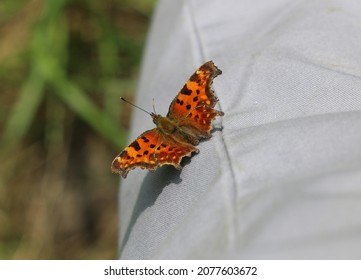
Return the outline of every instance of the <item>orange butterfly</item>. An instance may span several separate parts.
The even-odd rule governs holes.
[[[201,138],[211,138],[212,121],[217,116],[224,116],[223,112],[213,109],[218,101],[211,87],[214,78],[222,73],[214,64],[211,60],[202,65],[189,79],[171,103],[166,117],[153,113],[150,114],[156,127],[143,133],[117,156],[112,162],[111,169],[112,173],[117,173],[126,178],[128,172],[137,167],[154,170],[163,165],[173,165],[176,169],[181,169],[180,163],[183,157],[187,156],[191,156],[192,152],[198,153],[200,151],[193,146],[198,144]]]

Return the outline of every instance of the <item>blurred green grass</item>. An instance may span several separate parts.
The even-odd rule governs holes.
[[[124,96],[131,100],[134,92],[145,38],[155,0],[107,0],[103,1],[91,0],[35,0],[25,1],[2,0],[0,4],[0,133],[0,242],[0,259],[104,259],[117,257],[117,176],[110,174],[110,163],[125,143],[130,112],[128,107],[121,104],[119,97]]]

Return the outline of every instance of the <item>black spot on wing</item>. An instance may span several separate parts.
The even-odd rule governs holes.
[[[192,94],[192,90],[188,89],[187,85],[185,84],[181,90],[180,93],[186,95],[191,95]]]
[[[139,151],[141,148],[138,142],[136,141],[132,142],[129,146],[129,147],[133,147],[136,151]]]
[[[183,106],[184,102],[183,100],[179,100],[177,97],[176,102],[176,103],[182,106]]]

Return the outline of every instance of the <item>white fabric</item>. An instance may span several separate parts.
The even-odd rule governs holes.
[[[163,167],[155,172],[137,169],[130,172],[127,178],[121,182],[120,203],[120,259],[210,259],[214,258],[271,259],[361,259],[361,251],[361,2],[357,0],[310,1],[268,0],[199,0],[177,1],[163,0],[158,3],[148,41],[136,103],[150,110],[154,100],[157,112],[166,115],[170,103],[187,79],[203,63],[211,59],[224,72],[214,80],[214,89],[220,101],[216,108],[224,111],[225,116],[217,118],[212,138],[199,144],[200,153],[186,161],[182,172],[170,167]],[[150,117],[135,109],[130,141],[145,130],[154,127]]]

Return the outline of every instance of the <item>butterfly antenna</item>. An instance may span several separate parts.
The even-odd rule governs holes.
[[[152,99],[153,101],[153,110],[155,114],[157,114],[155,108],[154,98]]]
[[[129,104],[139,109],[148,114],[152,116],[152,114],[145,110],[141,108],[127,100],[122,97],[120,97],[120,99]]]

